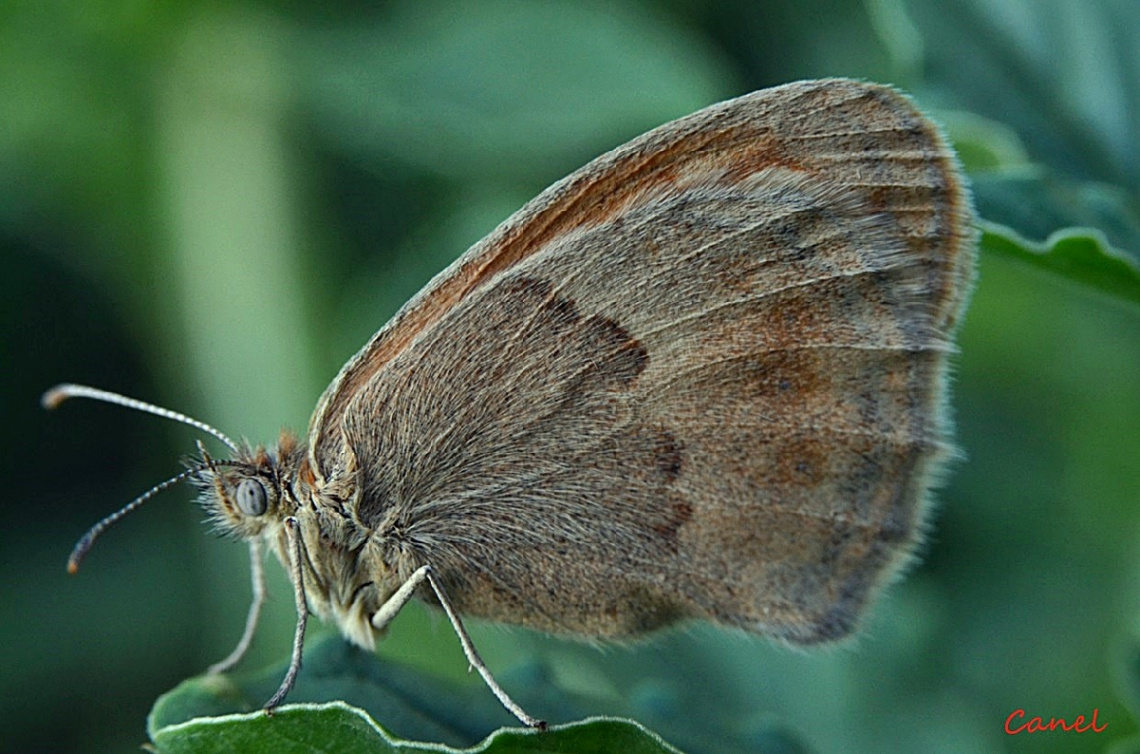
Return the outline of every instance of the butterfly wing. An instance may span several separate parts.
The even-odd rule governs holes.
[[[348,363],[319,402],[310,431],[311,464],[319,479],[333,479],[352,456],[363,491],[355,515],[411,564],[432,563],[460,611],[541,628],[598,636],[633,634],[685,617],[702,617],[804,643],[847,635],[875,590],[910,554],[921,530],[928,490],[946,452],[948,422],[943,412],[948,352],[974,273],[970,203],[954,160],[934,126],[904,97],[885,87],[833,79],[787,85],[728,101],[661,127],[599,158],[542,193],[430,283]]]

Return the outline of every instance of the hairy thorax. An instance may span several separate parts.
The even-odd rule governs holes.
[[[330,480],[320,479],[310,471],[308,459],[302,456],[291,491],[297,503],[295,514],[302,540],[302,570],[305,594],[310,608],[323,620],[332,619],[346,638],[363,648],[372,649],[382,632],[373,628],[371,619],[400,584],[397,570],[391,562],[393,556],[382,533],[365,525],[356,515],[359,499],[355,468],[338,469]],[[276,527],[276,531],[266,533],[270,544],[285,567],[290,568],[287,540],[283,527]]]

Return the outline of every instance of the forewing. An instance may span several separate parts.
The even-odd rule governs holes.
[[[635,633],[686,616],[704,617],[802,642],[836,638],[849,632],[868,597],[914,546],[932,474],[944,454],[948,426],[942,412],[947,353],[973,275],[973,238],[968,200],[952,157],[934,128],[905,98],[889,89],[842,80],[792,84],[722,103],[648,133],[588,165],[547,190],[435,279],[345,367],[317,407],[310,435],[314,469],[332,477],[346,445],[355,453],[364,489],[357,517],[413,560],[433,563],[462,610],[502,620],[592,635]]]

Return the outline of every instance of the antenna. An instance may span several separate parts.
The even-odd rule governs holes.
[[[237,444],[222,432],[203,422],[174,411],[112,392],[78,384],[60,384],[43,393],[41,404],[50,411],[69,398],[89,398],[152,414],[194,427],[215,437],[237,454],[240,450]],[[212,469],[218,465],[244,465],[236,462],[218,462],[212,461],[199,441],[198,445],[203,457],[204,463],[188,469],[155,486],[120,509],[99,521],[77,542],[68,560],[67,571],[74,575],[97,537],[108,528],[161,492],[188,477],[207,468]]]
[[[121,519],[141,506],[150,499],[159,493],[196,472],[201,470],[201,467],[195,467],[186,470],[171,478],[155,486],[120,509],[97,522],[76,544],[68,560],[67,569],[70,574],[77,573],[79,566],[96,539],[101,533]]]
[[[238,445],[222,432],[204,422],[192,418],[184,414],[112,392],[78,384],[60,384],[45,392],[40,401],[45,409],[52,410],[67,399],[74,398],[86,398],[105,402],[152,414],[194,427],[217,438],[235,452],[239,451]]]

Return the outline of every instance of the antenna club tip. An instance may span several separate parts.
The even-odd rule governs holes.
[[[53,387],[46,391],[42,396],[40,401],[43,408],[47,410],[51,410],[56,408],[63,402],[71,397],[70,385],[65,384],[61,384]]]
[[[74,575],[78,573],[79,567],[79,563],[73,560],[69,560],[67,566],[67,571],[69,575]]]

